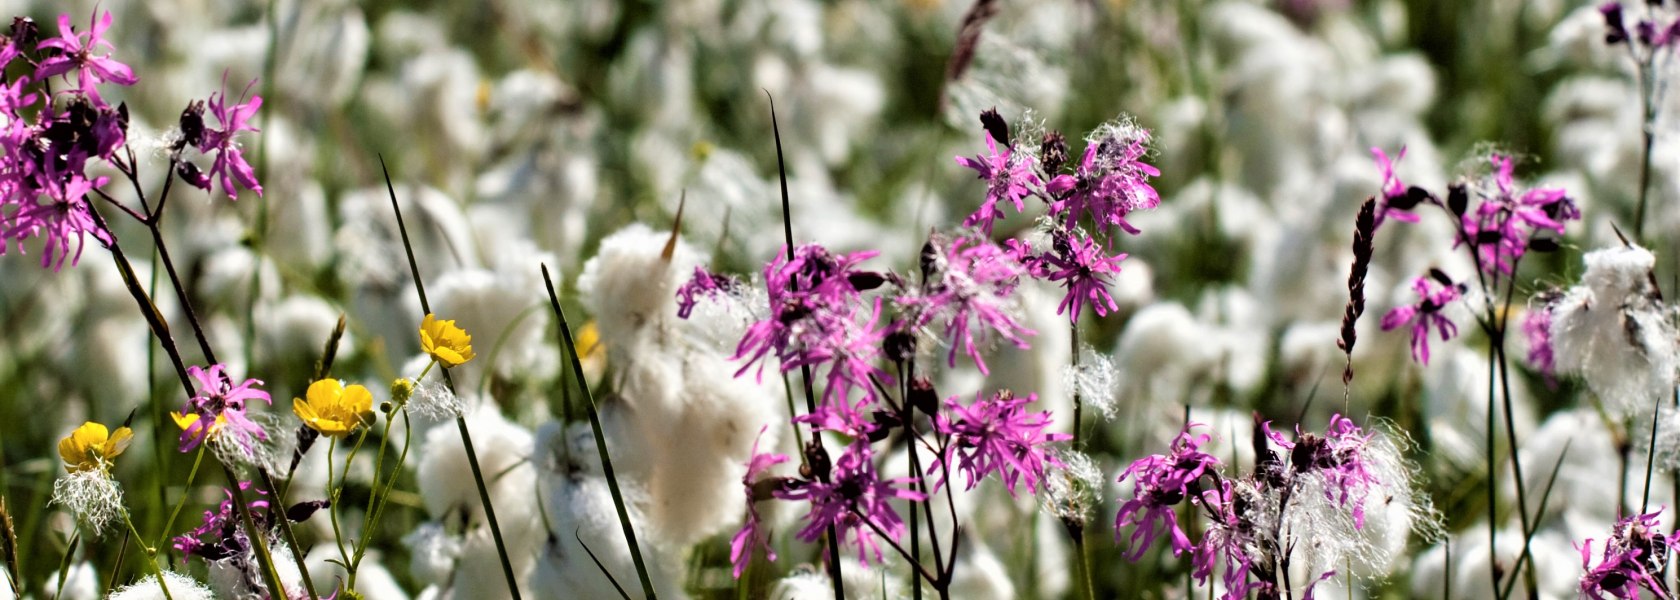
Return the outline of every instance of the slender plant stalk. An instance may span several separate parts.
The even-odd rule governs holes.
[[[779,126],[775,111],[773,97],[766,91],[772,119],[773,132],[776,148],[782,206],[786,257],[791,262],[794,257],[794,241],[791,223],[791,212],[784,153],[779,133]],[[836,525],[829,523],[826,533],[828,544],[828,571],[836,600],[846,600],[840,560],[840,539]],[[801,367],[808,415],[817,411],[810,366],[802,363]],[[826,454],[820,434],[812,424],[811,443],[817,452]],[[829,473],[818,472],[819,481],[829,483]]]
[[[58,572],[59,576],[53,598],[55,600],[61,597],[62,591],[66,582],[70,561],[80,541],[79,531],[73,533],[67,546],[59,567]]]
[[[130,539],[142,543],[140,550],[145,556],[145,563],[147,567],[158,580],[159,587],[167,600],[174,600],[161,572],[154,559],[156,549],[143,546],[143,540],[133,524],[130,516],[124,510],[123,519],[127,529],[124,544],[125,550]],[[113,579],[117,574],[113,572]],[[60,586],[63,583],[61,578]],[[119,565],[121,556],[119,555]]]
[[[249,510],[244,492],[240,485],[239,478],[229,466],[222,464],[228,483],[228,488],[233,497],[235,508],[247,532],[269,591],[272,597],[283,598],[287,596],[267,544],[266,533],[257,527]]]
[[[315,589],[305,561],[304,552],[298,543],[290,524],[284,505],[284,497],[280,496],[274,481],[266,469],[258,468],[257,470],[266,488],[275,494],[275,503],[270,505],[270,518],[279,525],[283,539],[287,542],[290,552],[298,567],[301,579],[311,600],[319,600],[319,596]]]
[[[613,467],[596,406],[581,363],[572,334],[555,291],[548,269],[544,263],[541,268],[551,305],[557,319],[562,337],[562,347],[567,350],[571,358],[572,370],[582,392],[602,466],[621,526],[645,596],[648,600],[656,599],[656,593],[647,570]]]
[[[509,556],[464,415],[456,417],[456,425],[463,444],[482,506],[493,537],[509,591],[514,600],[520,600],[521,596]],[[415,256],[406,228],[388,170],[381,155],[379,159],[414,283],[424,312],[430,314],[431,310]],[[454,383],[446,366],[441,374],[451,395],[455,393]]]

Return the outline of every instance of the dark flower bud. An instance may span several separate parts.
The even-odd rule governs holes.
[[[807,442],[805,450],[807,461],[800,469],[801,475],[809,479],[813,478],[826,481],[831,473],[832,467],[831,460],[819,439],[813,439]]]
[[[1059,131],[1052,131],[1045,134],[1041,142],[1040,151],[1040,159],[1046,173],[1053,175],[1059,172],[1068,160],[1068,150],[1064,136]]]
[[[1619,2],[1607,2],[1598,8],[1603,16],[1607,30],[1605,37],[1606,44],[1613,45],[1624,42],[1629,38],[1625,26],[1623,16],[1623,9]]]
[[[872,290],[879,287],[886,282],[886,278],[881,273],[870,271],[856,271],[848,274],[848,281],[856,291],[865,291]]]
[[[305,521],[317,511],[330,505],[329,500],[315,500],[302,502],[295,504],[287,509],[285,513],[286,519],[291,522],[296,523]]]
[[[941,270],[944,262],[941,246],[943,242],[937,234],[929,238],[922,248],[920,255],[920,266],[924,284],[936,278]]]
[[[12,42],[19,48],[34,48],[38,45],[39,31],[37,24],[31,18],[19,16],[15,17],[9,34]]]
[[[1437,268],[1429,268],[1429,276],[1442,285],[1448,287],[1452,287],[1455,283],[1446,273]]]
[[[1008,125],[995,109],[984,110],[980,115],[980,120],[984,129],[988,132],[993,140],[1003,147],[1008,147],[1011,143]]]
[[[1412,210],[1418,205],[1430,199],[1432,196],[1428,191],[1418,186],[1411,186],[1402,194],[1386,198],[1389,207],[1405,210]]]
[[[201,171],[194,163],[185,160],[177,162],[176,174],[185,182],[201,189],[209,189],[210,183],[210,178]]]
[[[1560,245],[1557,239],[1549,237],[1536,237],[1531,239],[1528,245],[1528,249],[1533,251],[1545,253],[1554,252],[1560,249]]]
[[[901,426],[902,422],[895,413],[883,409],[879,409],[872,412],[872,420],[878,427],[870,431],[867,437],[871,443],[883,441],[891,435],[893,429]]]
[[[911,382],[908,398],[908,401],[912,406],[926,414],[932,416],[937,412],[939,401],[938,394],[930,380],[924,377],[918,377]]]
[[[896,362],[906,362],[914,357],[916,349],[916,342],[915,337],[909,330],[901,328],[891,332],[885,338],[883,342],[883,350],[889,360]]]
[[[203,113],[206,105],[201,101],[196,101],[189,104],[181,113],[179,123],[183,142],[194,147],[198,147],[202,144],[205,127]]]
[[[753,483],[751,487],[753,501],[761,501],[773,498],[773,494],[777,491],[785,489],[789,482],[789,478],[779,477],[766,477]]]
[[[1477,246],[1484,245],[1495,244],[1503,240],[1504,236],[1502,232],[1495,230],[1485,230],[1477,233],[1474,241]]]
[[[1456,216],[1461,216],[1465,214],[1468,204],[1468,191],[1464,184],[1454,184],[1449,187],[1449,193],[1447,203],[1449,210]]]

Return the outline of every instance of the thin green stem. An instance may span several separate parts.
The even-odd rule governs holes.
[[[614,471],[595,402],[583,370],[573,337],[556,293],[546,264],[541,267],[548,296],[562,335],[563,347],[571,357],[573,375],[577,379],[584,398],[602,467],[635,568],[646,599],[653,600],[657,597],[641,553],[633,526]]]
[[[234,504],[252,545],[253,552],[256,556],[271,597],[282,598],[287,596],[276,567],[268,548],[267,532],[257,527],[249,509],[244,492],[237,476],[230,467],[223,463],[224,472],[229,484],[229,490],[233,497]]]
[[[157,546],[161,547],[166,543],[177,519],[190,497],[191,488],[195,481],[205,454],[207,444],[200,444],[195,454],[194,460],[181,498],[175,505],[163,527]]]
[[[492,534],[509,592],[514,600],[520,600],[521,595],[508,552],[485,481],[464,415],[456,417],[456,423],[486,518]],[[379,160],[409,265],[411,274],[423,311],[428,314],[432,312],[419,271],[418,265],[388,170],[381,155]],[[442,375],[450,394],[456,393],[453,381],[446,366]]]
[[[61,561],[58,571],[58,579],[53,599],[56,600],[60,597],[68,576],[70,561],[80,541],[79,531],[76,531],[71,537]]]
[[[169,600],[174,600],[161,572],[154,559],[156,549],[151,547],[141,547],[140,549],[144,557],[144,562],[153,575],[157,577],[159,586],[165,598]],[[123,520],[128,530],[128,535],[137,542],[144,539],[138,532],[133,524],[128,512],[123,510]],[[63,583],[61,579],[60,586]]]
[[[284,508],[284,497],[276,494],[274,503],[270,506],[270,517],[278,525],[298,568],[301,579],[311,600],[319,600],[319,596],[315,589],[312,579],[307,567],[303,550],[298,543],[290,524],[289,519]],[[258,472],[266,488],[272,493],[278,489],[269,473],[264,469],[259,468]]]

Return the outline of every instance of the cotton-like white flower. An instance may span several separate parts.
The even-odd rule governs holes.
[[[590,557],[590,552],[625,589],[638,589],[638,579],[631,554],[606,481],[602,476],[581,472],[545,473],[543,485],[543,502],[551,529],[544,544],[539,550],[531,587],[537,598],[612,597],[617,595],[612,583]],[[621,478],[620,485],[630,520],[634,524],[640,552],[659,597],[686,598],[676,574],[682,572],[682,565],[666,555],[652,538],[660,534],[650,528],[638,507],[645,502],[640,487]]]
[[[122,519],[126,513],[121,487],[105,469],[86,469],[67,473],[55,480],[50,504],[65,507],[74,515],[78,524],[94,537],[99,537],[118,520]]]
[[[414,386],[412,394],[407,405],[408,409],[417,415],[438,421],[449,420],[462,416],[465,412],[465,402],[445,384],[435,379],[429,378]]]
[[[443,526],[450,536],[458,536],[461,549],[455,560],[446,591],[457,597],[469,590],[498,597],[508,592],[497,549],[483,509],[458,427],[431,428],[420,447],[415,476],[428,515]],[[481,472],[493,505],[502,537],[516,574],[528,572],[542,536],[535,500],[535,473],[529,461],[534,446],[530,432],[502,417],[493,404],[478,407],[465,417]]]
[[[1605,404],[1623,415],[1646,414],[1653,402],[1668,400],[1674,386],[1677,361],[1675,331],[1669,323],[1671,313],[1664,305],[1652,280],[1655,256],[1643,247],[1610,247],[1585,254],[1585,270],[1580,284],[1567,290],[1551,307],[1552,319],[1550,330],[1554,357],[1559,373],[1578,373]]]
[[[217,597],[203,584],[185,575],[171,571],[164,571],[161,585],[156,574],[146,574],[141,580],[118,589],[108,596],[106,600],[166,600],[163,587],[167,586],[169,597],[175,600],[213,600]]]
[[[59,581],[59,573],[55,570],[48,578],[43,586],[42,593],[43,597],[54,597],[66,600],[97,600],[100,596],[101,590],[98,573],[91,562],[83,561],[68,566],[62,586]]]

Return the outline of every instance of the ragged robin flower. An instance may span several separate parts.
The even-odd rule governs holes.
[[[433,314],[427,313],[419,329],[422,349],[441,365],[447,368],[461,365],[473,359],[475,355],[471,346],[471,336],[458,326],[454,320],[439,320]]]
[[[58,447],[59,453],[67,469],[72,472],[106,468],[112,459],[125,451],[133,439],[133,432],[128,426],[121,426],[112,431],[102,424],[90,421],[85,423],[60,440]]]
[[[373,421],[371,392],[362,385],[345,385],[337,379],[322,379],[311,384],[307,390],[305,399],[294,398],[293,410],[306,426],[330,437],[343,437],[349,435],[359,426]]]

